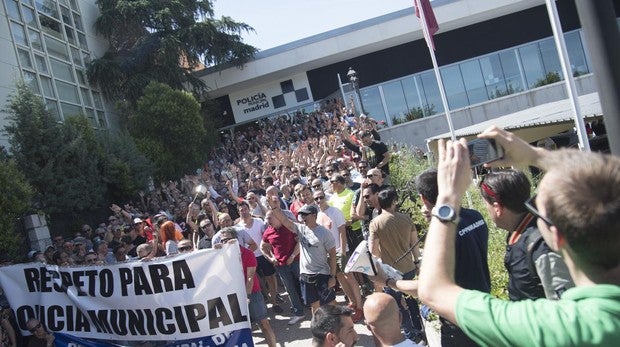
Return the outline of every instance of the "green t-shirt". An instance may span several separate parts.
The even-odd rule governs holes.
[[[336,193],[332,194],[328,203],[331,206],[338,208],[343,214],[346,221],[351,221],[351,208],[355,193],[351,189],[347,188],[340,193]],[[351,227],[354,231],[361,228],[361,221],[357,221],[352,223]]]
[[[543,299],[512,302],[495,298],[486,293],[470,290],[466,290],[459,295],[456,306],[456,318],[459,326],[469,337],[482,346],[594,346],[620,346],[620,286],[610,285],[597,285],[572,288],[563,293],[561,300],[555,301]]]

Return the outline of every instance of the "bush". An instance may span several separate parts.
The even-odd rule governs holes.
[[[554,71],[548,73],[542,78],[537,80],[533,86],[533,88],[539,87],[561,81],[561,77],[559,73]]]
[[[391,183],[399,194],[400,202],[400,211],[409,214],[416,226],[419,237],[423,237],[428,229],[428,224],[420,211],[422,203],[415,188],[414,180],[416,175],[432,166],[418,149],[403,146],[393,155],[390,165],[390,179]],[[468,192],[469,198],[465,197],[462,205],[479,211],[483,216],[489,228],[488,255],[488,262],[491,279],[491,294],[503,299],[508,299],[507,285],[508,281],[508,275],[504,265],[504,259],[506,244],[506,231],[497,228],[490,218],[477,188],[473,184]],[[422,249],[424,240],[420,242]]]
[[[5,257],[14,261],[19,261],[24,252],[19,249],[23,241],[23,236],[16,229],[19,219],[25,215],[29,210],[33,192],[32,188],[27,182],[25,177],[19,170],[15,162],[4,155],[0,153],[0,164],[2,168],[0,172],[0,247]]]

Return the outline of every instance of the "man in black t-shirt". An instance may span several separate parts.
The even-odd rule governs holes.
[[[477,211],[464,208],[460,208],[455,249],[455,282],[460,286],[467,289],[473,289],[485,292],[490,292],[490,277],[487,254],[488,246],[488,228],[481,214]],[[431,211],[436,204],[438,192],[436,169],[429,169],[417,176],[415,182],[418,193],[427,210]],[[455,325],[444,319],[440,318],[442,324],[441,329],[441,343],[442,347],[461,346],[478,346],[475,342],[465,335],[462,330]]]

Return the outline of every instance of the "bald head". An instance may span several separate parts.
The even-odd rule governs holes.
[[[375,293],[369,296],[368,296],[364,304],[364,314],[367,323],[375,325],[383,323],[383,324],[388,325],[393,324],[394,319],[398,319],[399,311],[397,304],[393,297],[385,293]]]
[[[368,327],[379,340],[384,344],[391,345],[401,341],[402,335],[400,328],[401,319],[399,309],[394,298],[388,294],[384,293],[374,293],[366,298],[363,308],[364,314]]]

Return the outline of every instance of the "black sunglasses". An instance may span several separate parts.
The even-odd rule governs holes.
[[[315,199],[313,200],[317,201],[325,199],[325,196],[318,196],[313,198]]]
[[[231,240],[233,240],[236,238],[223,238],[222,240],[221,238],[221,243],[225,243]]]
[[[184,252],[191,251],[192,249],[192,247],[190,246],[183,246],[185,247],[181,247],[177,250],[180,252]]]
[[[535,194],[524,203],[524,204],[526,208],[530,213],[536,217],[541,219],[542,220],[549,226],[555,225],[554,224],[549,218],[542,215],[541,214],[537,208],[535,200],[537,196],[537,194]]]

